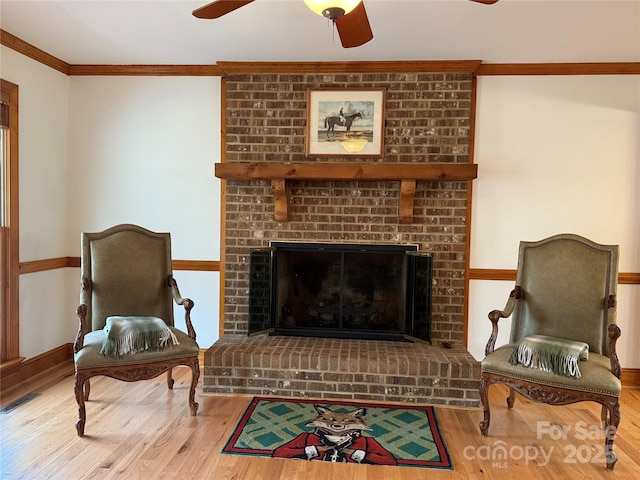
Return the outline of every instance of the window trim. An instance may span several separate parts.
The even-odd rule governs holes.
[[[0,253],[3,257],[2,288],[0,292],[2,296],[0,318],[0,372],[3,377],[18,370],[23,359],[19,353],[19,254],[18,175],[18,108],[19,88],[16,84],[0,79],[0,92],[2,101],[9,104],[9,128],[7,140],[8,154],[5,183],[3,187],[6,197],[5,215],[6,225],[0,226],[2,238]]]

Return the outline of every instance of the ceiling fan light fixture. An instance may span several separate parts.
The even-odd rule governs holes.
[[[341,16],[349,14],[359,4],[361,0],[304,0],[305,4],[315,13],[330,19],[334,21]]]

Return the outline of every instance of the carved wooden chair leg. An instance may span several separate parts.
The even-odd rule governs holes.
[[[509,397],[506,398],[507,405],[509,409],[513,408],[513,407],[515,403],[515,393],[514,389],[511,388]]]
[[[76,424],[77,435],[81,437],[84,435],[84,429],[86,421],[85,393],[83,388],[85,383],[83,378],[79,377],[77,373],[76,373],[74,385],[74,391],[78,407],[78,412],[79,418]]]
[[[601,428],[604,430],[608,427],[609,423],[609,419],[607,407],[604,405],[602,405],[601,412]]]
[[[167,385],[169,390],[173,389],[174,383],[174,381],[172,377],[172,369],[170,368],[167,372]]]
[[[189,403],[191,414],[192,416],[196,416],[199,405],[195,401],[195,392],[198,382],[200,374],[198,357],[196,358],[191,366],[192,376],[189,394]]]
[[[480,397],[481,403],[483,407],[483,420],[479,423],[480,431],[483,436],[487,436],[490,422],[490,408],[488,396],[488,392],[489,384],[483,374],[481,377],[480,393]]]
[[[86,379],[84,383],[84,401],[88,401],[89,399],[90,392],[91,388],[90,383],[90,379]]]
[[[613,451],[613,445],[620,420],[620,411],[619,402],[617,402],[608,408],[608,420],[605,432],[605,445],[606,467],[609,470],[613,470],[617,460],[617,456]]]

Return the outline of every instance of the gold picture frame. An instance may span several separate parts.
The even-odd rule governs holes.
[[[307,124],[306,157],[347,157],[351,156],[376,158],[383,156],[384,137],[383,133],[384,121],[385,89],[372,88],[368,89],[307,89]]]

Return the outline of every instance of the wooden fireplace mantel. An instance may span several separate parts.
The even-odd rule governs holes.
[[[441,163],[420,164],[416,163],[368,163],[317,162],[313,163],[215,163],[215,176],[225,180],[270,180],[275,204],[275,221],[284,222],[289,220],[286,180],[305,180],[380,181],[393,180],[400,181],[400,206],[399,219],[400,223],[413,223],[413,205],[417,181],[465,181],[477,178],[477,164]]]

